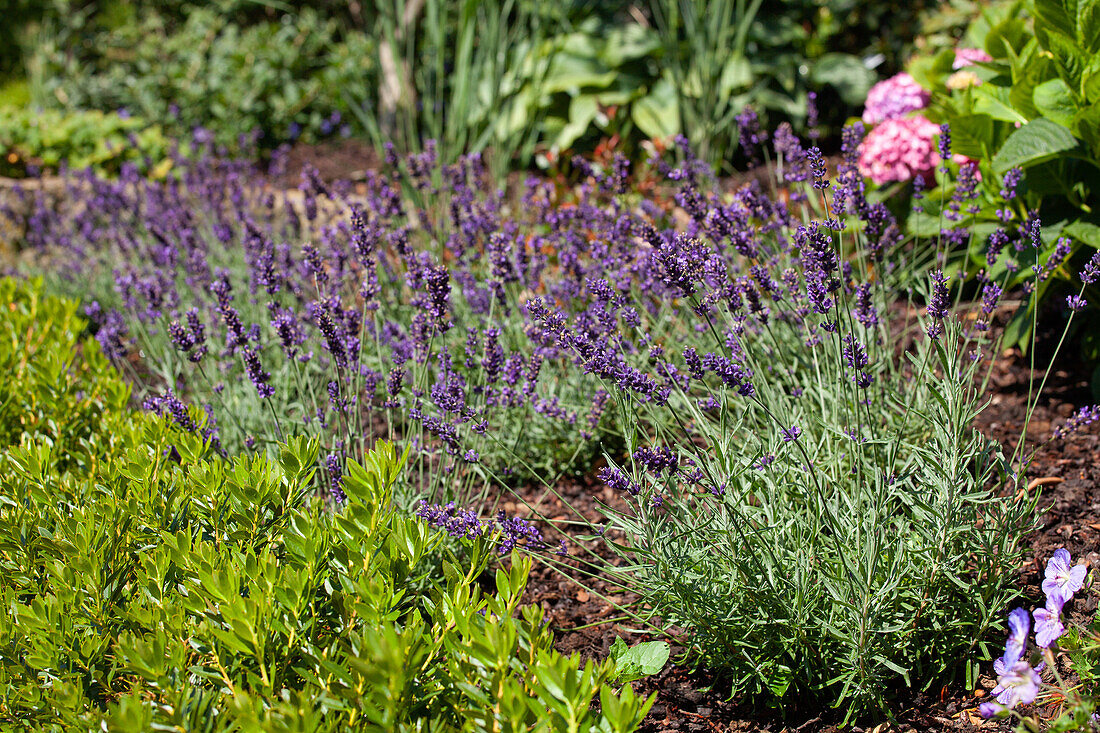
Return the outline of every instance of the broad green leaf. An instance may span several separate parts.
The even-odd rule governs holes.
[[[1033,0],[1033,10],[1037,25],[1045,29],[1065,36],[1071,39],[1076,38],[1076,2],[1065,3],[1060,0]],[[1072,4],[1075,7],[1072,11],[1068,5]]]
[[[1100,227],[1093,223],[1080,220],[1067,225],[1063,230],[1065,234],[1093,248],[1100,249]]]
[[[1027,122],[1027,118],[1012,106],[1010,100],[1010,91],[1008,87],[987,83],[972,90],[974,112],[987,115],[993,119],[1010,122],[1018,122],[1022,124]]]
[[[545,94],[552,94],[560,92],[575,92],[585,87],[603,88],[608,86],[616,79],[616,71],[608,69],[595,58],[576,55],[571,53],[562,52],[556,54],[542,83],[541,91]]]
[[[1073,89],[1080,89],[1083,75],[1087,67],[1087,62],[1091,60],[1073,40],[1059,34],[1041,33],[1037,31],[1037,37],[1047,52],[1053,56],[1055,69],[1060,77]]]
[[[993,169],[999,173],[1003,173],[1014,167],[1024,168],[1049,159],[1077,147],[1078,142],[1069,129],[1045,118],[1038,118],[1019,128],[1011,135],[992,160]]]
[[[1088,147],[1092,162],[1094,166],[1100,167],[1100,100],[1078,111],[1074,118],[1074,128]]]
[[[736,91],[751,85],[754,77],[751,64],[745,56],[739,53],[731,53],[723,68],[719,83],[719,92],[722,97],[726,97]]]
[[[989,153],[988,147],[993,139],[994,130],[992,118],[986,115],[974,113],[969,115],[953,116],[950,121],[951,125],[952,149],[954,153],[959,154],[975,159],[985,159]]]
[[[1086,53],[1094,57],[1100,52],[1100,0],[1078,0],[1076,10],[1076,20],[1077,39]]]
[[[680,133],[680,113],[676,92],[671,82],[666,78],[661,78],[647,94],[632,105],[631,114],[632,118],[642,133],[653,139],[664,139]]]
[[[610,649],[611,657],[615,661],[618,677],[621,682],[626,683],[656,674],[662,670],[667,662],[670,654],[670,647],[668,643],[661,641],[642,642],[629,648],[620,636],[613,643]]]
[[[558,134],[553,143],[553,148],[559,150],[565,150],[571,147],[576,140],[587,131],[599,112],[599,105],[594,95],[590,94],[580,94],[570,101],[568,121]]]
[[[1056,78],[1042,83],[1035,87],[1033,94],[1033,100],[1036,107],[1043,116],[1055,122],[1068,128],[1072,126],[1073,118],[1077,108],[1071,90],[1061,78]]]
[[[598,54],[598,58],[609,67],[616,68],[622,66],[625,61],[648,57],[661,47],[661,41],[655,31],[636,23],[623,26],[617,26],[607,33],[603,47]]]

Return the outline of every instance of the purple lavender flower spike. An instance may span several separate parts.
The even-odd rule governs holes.
[[[1100,405],[1092,405],[1081,408],[1065,423],[1054,431],[1053,430],[1052,439],[1061,439],[1067,437],[1081,428],[1089,425],[1100,419]]]
[[[1097,252],[1091,257],[1082,270],[1080,274],[1080,278],[1084,284],[1095,284],[1100,278],[1100,252]]]
[[[259,396],[263,399],[273,396],[275,392],[274,388],[270,384],[270,374],[262,369],[258,354],[250,348],[246,347],[243,351],[243,357],[247,373],[254,385]]]
[[[1018,167],[1014,167],[1005,173],[1003,177],[1003,187],[1000,192],[1001,197],[1006,200],[1010,200],[1016,197],[1016,190],[1022,178],[1022,170]]]
[[[792,442],[797,441],[802,433],[802,429],[797,426],[792,426],[789,428],[785,428],[781,429],[781,432],[784,442]]]
[[[342,505],[346,500],[346,495],[343,489],[343,469],[338,455],[334,454],[329,454],[325,459],[325,467],[330,479],[332,495],[335,502]]]
[[[1087,305],[1087,300],[1083,297],[1079,295],[1069,295],[1066,299],[1067,307],[1074,312],[1078,312],[1084,309]]]
[[[927,312],[931,322],[927,328],[928,336],[933,339],[938,339],[943,332],[942,320],[948,316],[949,298],[949,291],[947,285],[947,278],[941,270],[932,274],[931,278],[933,282],[932,294],[928,305]]]
[[[813,146],[807,152],[807,157],[810,169],[813,179],[812,187],[821,191],[830,187],[830,182],[827,178],[827,169],[822,152],[817,146]]]
[[[1071,557],[1068,551],[1063,547],[1056,551],[1047,564],[1042,588],[1047,597],[1049,603],[1053,601],[1063,605],[1083,586],[1086,576],[1087,570],[1084,565],[1070,565]]]
[[[443,505],[432,505],[421,499],[416,510],[416,515],[432,526],[442,529],[453,537],[459,538],[463,537],[474,538],[482,535],[486,527],[473,510],[458,510],[454,502]]]

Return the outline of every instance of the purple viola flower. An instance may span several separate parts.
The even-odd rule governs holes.
[[[1080,564],[1072,566],[1070,553],[1064,548],[1060,548],[1053,554],[1046,567],[1042,589],[1046,595],[1049,603],[1053,601],[1063,604],[1072,598],[1074,594],[1082,588],[1086,577],[1087,570],[1085,566]]]
[[[1034,701],[1038,694],[1041,681],[1039,675],[1026,660],[1020,660],[1009,666],[1003,672],[998,675],[998,683],[992,692],[998,703],[1008,709],[1012,709],[1019,704],[1028,704]]]
[[[1015,608],[1009,615],[1009,636],[1006,642],[1004,655],[993,663],[996,673],[1001,674],[1018,662],[1022,657],[1027,644],[1027,638],[1030,631],[1030,616],[1024,608]]]
[[[1062,604],[1055,599],[1048,598],[1046,607],[1037,609],[1033,611],[1035,623],[1035,632],[1036,644],[1043,649],[1050,647],[1066,631],[1061,619]]]

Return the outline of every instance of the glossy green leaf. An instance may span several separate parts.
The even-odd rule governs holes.
[[[1014,167],[1026,168],[1037,163],[1048,160],[1077,147],[1078,142],[1069,129],[1045,118],[1038,118],[1022,126],[1013,133],[997,153],[992,162],[993,168],[997,173],[1003,173]]]

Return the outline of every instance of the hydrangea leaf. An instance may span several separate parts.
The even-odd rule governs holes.
[[[993,170],[1002,174],[1015,167],[1025,168],[1050,159],[1077,147],[1078,142],[1069,129],[1047,118],[1037,118],[1016,130],[1008,139],[993,159]]]

